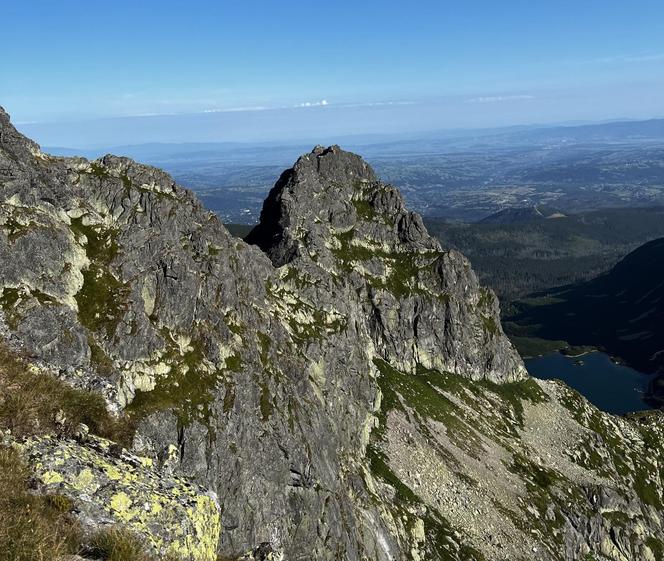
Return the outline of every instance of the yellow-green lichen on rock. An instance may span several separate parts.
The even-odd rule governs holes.
[[[184,479],[168,474],[152,466],[146,459],[134,455],[105,439],[90,436],[83,442],[46,436],[31,438],[18,446],[44,492],[66,496],[72,500],[82,522],[91,526],[120,524],[143,538],[149,549],[161,556],[169,556],[194,561],[212,561],[216,559],[220,524],[220,510],[215,495]]]

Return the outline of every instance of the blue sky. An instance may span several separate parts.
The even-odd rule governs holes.
[[[664,116],[664,3],[660,1],[567,0],[545,1],[405,1],[374,0],[322,2],[278,0],[163,1],[139,0],[128,2],[9,0],[3,3],[3,43],[9,46],[0,65],[0,102],[21,126],[45,144],[133,143],[146,141],[253,140],[298,136],[395,132],[441,128],[486,127],[528,123]],[[76,135],[62,125],[74,123]]]

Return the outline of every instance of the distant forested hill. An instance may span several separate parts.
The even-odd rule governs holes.
[[[610,354],[620,357],[642,372],[664,374],[664,237],[650,242],[636,249],[605,274],[589,281],[575,286],[556,289],[534,295],[515,304],[517,311],[513,316],[506,318],[505,325],[510,333],[551,340],[563,340],[573,345],[589,345],[601,348]],[[653,388],[664,403],[664,377]]]
[[[231,234],[232,235],[239,238],[243,238],[247,236],[254,226],[253,225],[239,224],[225,224],[226,227]]]
[[[664,236],[664,207],[611,209],[555,218],[540,218],[523,222],[462,224],[450,224],[433,220],[426,220],[428,231],[437,237],[442,245],[458,249],[469,258],[482,281],[492,287],[502,299],[504,309],[509,310],[508,302],[529,293],[588,280],[608,270],[631,251],[648,241]],[[525,211],[522,216],[530,216]]]

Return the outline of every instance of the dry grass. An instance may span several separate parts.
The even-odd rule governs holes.
[[[71,434],[81,422],[90,427],[91,432],[127,446],[131,441],[133,430],[132,424],[125,418],[117,419],[110,414],[102,397],[94,392],[75,389],[47,374],[35,373],[28,370],[26,362],[15,353],[0,344],[0,429],[10,429],[15,437],[20,438],[26,436],[49,433],[58,433]],[[64,422],[56,422],[60,412],[64,413]]]
[[[66,498],[57,495],[39,496],[31,493],[29,489],[29,472],[16,451],[10,448],[0,447],[0,561],[52,561],[62,555],[78,553],[81,536],[80,528],[68,512],[72,504]]]
[[[63,495],[42,495],[32,492],[30,473],[16,449],[0,445],[0,561],[55,561],[67,555],[77,554],[92,559],[106,561],[158,561],[143,550],[144,543],[137,536],[121,527],[108,527],[87,537],[72,515],[72,501]],[[102,397],[92,392],[75,389],[47,374],[31,372],[26,361],[0,343],[0,429],[10,429],[15,438],[46,434],[72,435],[79,423],[85,423],[93,433],[125,445],[130,444],[134,428],[127,417],[116,418],[109,413]]]
[[[138,537],[121,527],[108,527],[99,531],[92,536],[89,541],[89,546],[84,553],[95,559],[102,559],[105,561],[156,561],[156,558],[146,553],[143,549],[144,545]]]
[[[144,542],[132,533],[121,527],[105,528],[87,537],[71,514],[72,503],[67,497],[60,495],[39,495],[31,492],[29,471],[16,450],[12,448],[0,446],[0,561],[56,561],[64,556],[78,554],[90,559],[108,561],[157,561],[157,558],[146,553],[143,548]]]
[[[13,437],[18,439],[34,435],[50,434],[71,435],[80,423],[85,423],[93,433],[125,445],[130,443],[133,433],[133,427],[126,417],[116,418],[110,414],[102,397],[92,392],[75,389],[47,374],[29,371],[27,361],[0,343],[0,429],[11,430]],[[0,561],[54,561],[68,554],[85,554],[90,548],[82,530],[71,514],[72,501],[61,495],[42,495],[32,492],[29,471],[16,449],[0,446]],[[107,561],[154,561],[142,552],[139,541],[132,535],[118,528],[93,535],[95,558]]]

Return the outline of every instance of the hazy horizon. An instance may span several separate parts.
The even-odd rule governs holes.
[[[202,145],[257,146],[261,145],[278,146],[352,143],[367,144],[403,140],[420,140],[428,138],[452,138],[475,134],[479,136],[515,129],[538,129],[659,120],[664,118],[660,115],[637,117],[620,117],[592,120],[560,120],[548,122],[526,122],[502,123],[491,126],[426,127],[400,130],[365,126],[318,128],[306,121],[301,130],[290,127],[285,131],[278,126],[281,119],[276,119],[269,134],[264,126],[260,135],[240,134],[243,124],[241,120],[232,123],[234,128],[224,130],[224,134],[219,133],[219,121],[200,114],[185,114],[142,117],[110,118],[86,121],[53,123],[14,123],[18,130],[44,147],[53,149],[94,151],[106,148],[152,145]]]
[[[396,1],[338,2],[331,6],[317,6],[293,0],[277,3],[259,0],[236,3],[200,1],[185,4],[117,1],[112,8],[72,0],[56,3],[37,0],[3,7],[4,31],[7,43],[22,46],[5,59],[0,77],[0,101],[20,129],[43,145],[81,148],[161,142],[262,142],[327,139],[356,135],[406,135],[423,131],[653,118],[664,114],[664,5],[650,0],[613,4],[592,0],[582,3],[566,0],[554,4],[478,1],[463,4],[426,0],[408,8]]]

